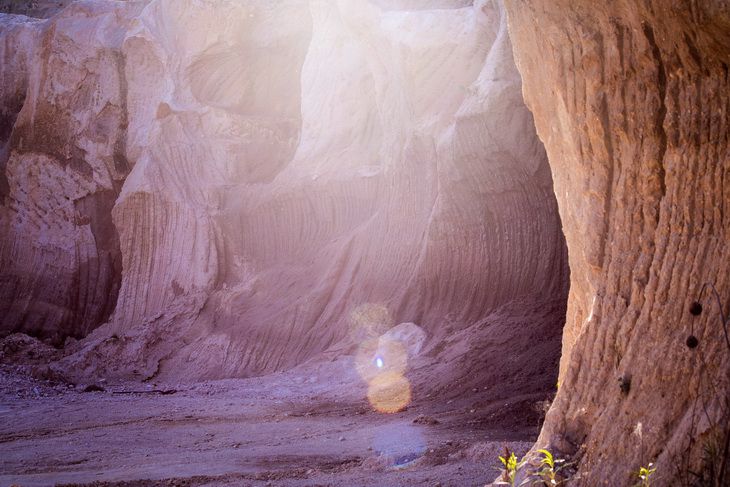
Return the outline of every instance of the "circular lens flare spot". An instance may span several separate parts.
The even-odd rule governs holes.
[[[367,397],[372,407],[377,411],[383,413],[395,413],[404,409],[411,402],[411,389],[410,382],[402,374],[395,372],[385,372],[372,379],[369,385]]]
[[[377,376],[383,373],[393,372],[401,375],[406,372],[408,364],[408,352],[404,345],[400,342],[388,339],[383,337],[363,341],[358,348],[355,355],[355,366],[358,373],[365,381],[369,383]]]

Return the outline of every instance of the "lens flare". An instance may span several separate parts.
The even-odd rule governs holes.
[[[360,376],[367,382],[369,382],[382,373],[392,372],[402,375],[405,373],[408,363],[408,353],[406,348],[402,342],[389,339],[385,337],[378,337],[380,338],[370,339],[365,341],[359,346],[355,356],[355,367]]]
[[[409,353],[408,348],[399,334],[387,333],[394,328],[394,320],[385,306],[371,303],[366,303],[356,308],[350,315],[351,337],[360,343],[355,354],[354,361],[355,368],[360,376],[368,385],[367,397],[374,410],[383,413],[395,413],[404,409],[411,402],[411,384],[405,376],[408,365]]]
[[[389,414],[398,412],[402,410],[410,403],[411,397],[411,388],[410,383],[402,374],[394,372],[385,372],[370,380],[367,396],[371,405],[376,411]]]

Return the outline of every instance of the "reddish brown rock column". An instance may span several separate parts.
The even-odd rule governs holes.
[[[682,480],[688,435],[694,430],[700,446],[709,423],[727,421],[727,410],[719,405],[727,394],[728,352],[716,305],[705,298],[703,314],[695,319],[687,311],[704,282],[714,282],[727,305],[730,294],[730,178],[729,123],[730,3],[719,1],[619,1],[613,2],[532,0],[507,2],[510,30],[527,104],[534,114],[539,135],[547,148],[569,252],[571,288],[558,395],[542,433],[539,446],[548,445],[579,457],[583,485],[597,485],[606,479],[610,485],[633,485],[632,471],[651,461],[657,462],[656,485]],[[693,351],[684,344],[693,327],[700,346]],[[690,456],[693,469],[701,469],[698,445]],[[630,391],[621,393],[618,377],[631,378]],[[702,401],[707,402],[708,414],[700,413]],[[640,422],[642,440],[635,431]]]

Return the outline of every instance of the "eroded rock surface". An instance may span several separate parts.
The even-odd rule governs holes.
[[[32,40],[26,60],[20,50],[6,51],[8,72],[29,73],[12,86],[26,97],[9,137],[8,188],[3,208],[2,281],[3,330],[62,337],[88,331],[111,317],[83,341],[69,345],[55,371],[69,377],[196,379],[254,375],[290,368],[353,338],[364,316],[375,316],[384,329],[402,322],[416,322],[432,340],[452,332],[468,338],[488,326],[493,312],[514,301],[547,310],[535,327],[545,344],[544,364],[552,364],[558,349],[555,339],[564,317],[560,302],[567,293],[567,257],[545,152],[534,131],[532,117],[523,102],[504,17],[497,2],[434,2],[428,10],[404,2],[240,1],[203,2],[155,0],[148,2],[79,2],[45,23],[3,16],[5,37],[20,30]]]
[[[730,286],[730,125],[730,6],[724,1],[686,2],[608,2],[531,0],[507,3],[511,33],[526,100],[535,115],[538,134],[546,144],[569,248],[571,284],[559,393],[537,446],[549,445],[579,460],[582,485],[632,485],[639,465],[654,462],[658,469],[652,480],[658,485],[712,484],[689,471],[706,475],[712,461],[702,460],[703,451],[730,419],[728,372],[730,356],[716,303],[705,293],[703,315],[694,318],[688,311],[706,281],[717,285],[726,312]],[[690,334],[699,338],[696,350],[685,345]]]
[[[63,8],[72,3],[72,0],[0,0],[0,13],[18,14],[38,18],[47,18],[57,13]]]
[[[3,104],[0,136],[3,147],[0,153],[0,195],[3,201],[0,211],[2,238],[0,245],[0,312],[3,332],[20,331],[51,339],[59,345],[66,336],[83,336],[107,319],[114,308],[121,279],[121,256],[117,231],[110,218],[112,208],[129,168],[126,159],[126,127],[127,123],[125,61],[119,51],[125,28],[141,9],[140,3],[76,3],[52,21],[40,22],[17,16],[2,16],[3,53],[0,95]]]

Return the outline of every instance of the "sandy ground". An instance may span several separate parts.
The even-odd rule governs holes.
[[[365,387],[346,358],[327,363],[300,367],[290,372],[260,378],[218,381],[184,386],[173,384],[100,384],[105,391],[82,392],[88,385],[63,385],[29,379],[16,367],[0,366],[0,485],[32,486],[61,485],[275,485],[290,486],[359,485],[397,486],[401,485],[482,486],[494,479],[498,453],[507,445],[521,452],[527,450],[538,429],[523,422],[503,421],[505,412],[515,411],[513,405],[498,404],[484,405],[485,398],[467,396],[450,400],[421,396],[416,388],[407,410],[390,415],[374,411],[367,400]],[[499,423],[523,424],[515,430],[500,429]]]
[[[547,330],[556,311],[548,306],[537,306],[538,312],[515,304],[462,331],[447,328],[416,351],[418,326],[399,325],[380,337],[379,341],[398,330],[401,348],[389,339],[376,349],[366,345],[374,342],[345,341],[292,370],[263,377],[190,383],[136,382],[71,382],[68,377],[55,375],[48,364],[67,353],[19,333],[0,340],[0,486],[94,485],[163,486],[271,485],[282,486],[483,486],[495,478],[499,455],[507,445],[521,455],[532,445],[555,378],[559,343]],[[369,378],[379,359],[384,360],[375,377],[390,377],[397,369],[404,372],[392,384],[408,383],[409,400],[393,414],[378,412],[378,395],[371,394],[378,379]],[[393,397],[401,398],[399,385]],[[55,382],[30,378],[55,378]]]

